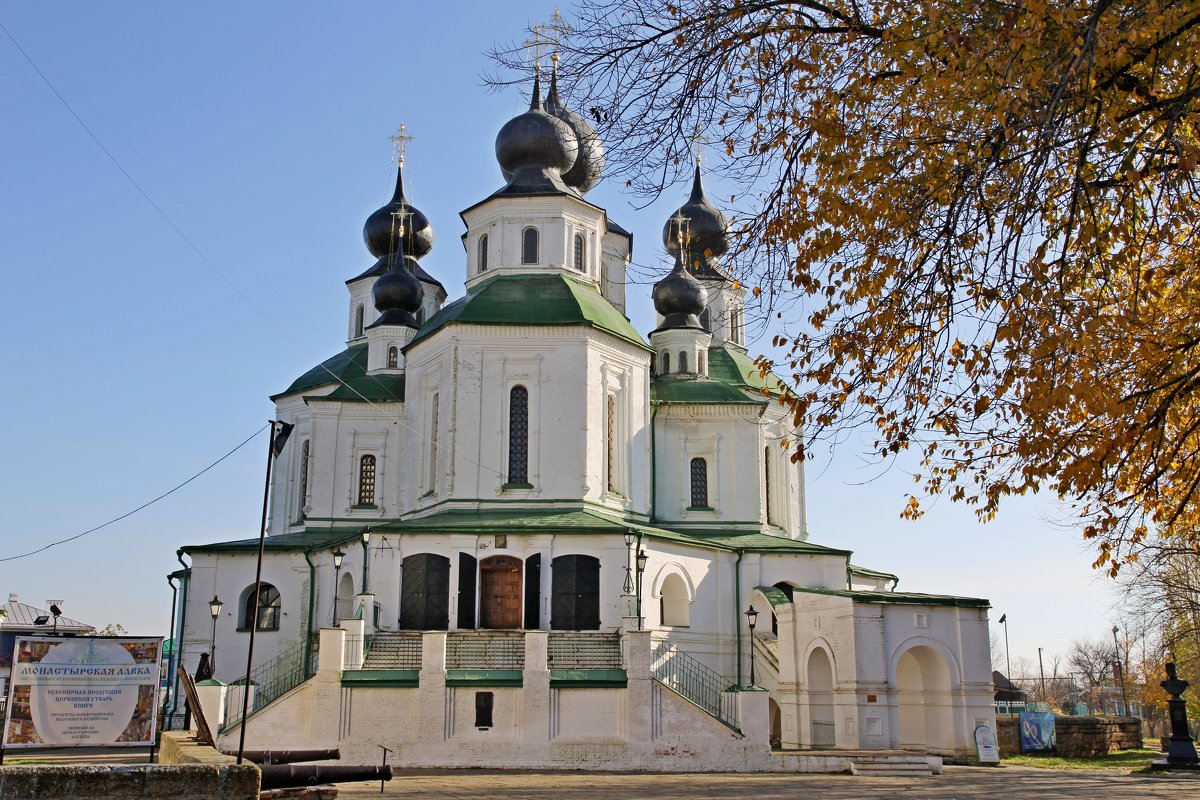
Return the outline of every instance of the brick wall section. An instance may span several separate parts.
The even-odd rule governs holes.
[[[1142,748],[1141,719],[1126,717],[1110,718],[1074,716],[1055,716],[1057,755],[1067,758],[1089,758],[1125,750]],[[1018,715],[997,715],[998,744],[1002,756],[1020,754]]]
[[[107,800],[114,797],[131,798],[188,798],[192,800],[257,800],[259,785],[259,771],[252,765],[190,765],[94,765],[80,766],[46,765],[0,767],[0,799],[8,800]]]

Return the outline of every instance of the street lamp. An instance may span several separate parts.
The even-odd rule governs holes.
[[[338,627],[340,622],[339,618],[338,597],[338,592],[340,580],[340,572],[345,553],[339,547],[333,551],[332,556],[335,569],[335,581],[333,594],[334,598],[333,618],[332,627]]]
[[[745,612],[750,634],[750,687],[754,687],[756,683],[755,670],[754,647],[754,631],[758,615],[759,614],[751,604]]]
[[[636,582],[638,629],[642,630],[643,626],[642,603],[642,576],[646,568],[648,557],[644,550],[639,550],[635,558],[637,577]]]
[[[372,532],[371,526],[364,526],[361,532],[361,540],[364,553],[362,583],[362,594],[369,594],[369,544]]]
[[[1124,673],[1118,636],[1119,627],[1114,624],[1112,628],[1112,632],[1114,637],[1115,653],[1116,658],[1115,663],[1114,676],[1119,677],[1121,690],[1123,714],[1128,716],[1129,714],[1126,692]]]
[[[209,602],[210,612],[212,619],[212,629],[210,641],[210,668],[215,674],[215,638],[217,621],[223,606],[223,604],[215,593],[213,599]]]
[[[1004,626],[1006,657],[1006,677],[1011,687],[1012,683],[1011,664],[1009,652],[1009,645],[1007,623],[1006,618],[1007,616],[1005,612],[999,619],[998,622]]]

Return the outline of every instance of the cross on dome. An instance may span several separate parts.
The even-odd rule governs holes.
[[[405,123],[401,122],[396,132],[389,137],[393,147],[393,157],[398,165],[403,165],[406,151],[408,146],[416,138],[409,134]]]

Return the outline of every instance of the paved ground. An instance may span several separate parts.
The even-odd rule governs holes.
[[[975,800],[979,798],[1006,798],[1010,800],[1174,800],[1200,797],[1200,775],[1132,775],[1110,772],[1057,771],[1015,767],[988,768],[948,767],[944,775],[923,779],[812,775],[525,773],[472,770],[456,771],[399,771],[381,796],[378,782],[339,785],[339,798],[362,800],[369,798],[445,798],[464,800],[504,798],[508,800],[630,800],[717,800],[727,798],[753,798],[757,800],[794,800],[800,797],[824,800]]]

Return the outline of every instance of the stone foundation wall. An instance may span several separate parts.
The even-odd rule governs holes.
[[[48,765],[10,766],[0,767],[0,797],[4,800],[27,800],[53,798],[57,800],[107,800],[114,797],[129,798],[187,798],[191,800],[257,800],[259,787],[259,770],[253,765],[188,765],[92,765],[80,766]]]
[[[1141,720],[1130,717],[1103,718],[1099,717],[1056,716],[1055,721],[1057,755],[1067,758],[1089,758],[1130,749],[1137,749],[1143,746]],[[1020,754],[1019,719],[1017,715],[997,715],[997,737],[1001,755],[1006,756]]]

